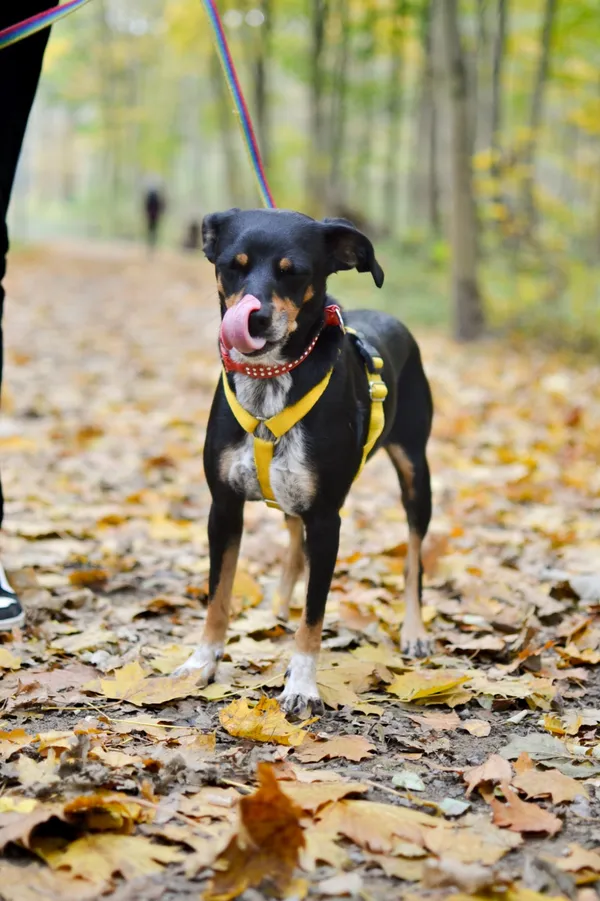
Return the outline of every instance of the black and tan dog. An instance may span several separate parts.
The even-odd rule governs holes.
[[[287,712],[295,714],[322,706],[315,680],[323,619],[339,545],[340,509],[365,459],[384,446],[398,475],[409,527],[406,575],[406,613],[401,635],[401,651],[416,657],[428,654],[428,641],[421,614],[421,545],[431,517],[431,492],[426,450],[432,419],[432,400],[417,344],[407,328],[388,314],[358,310],[343,315],[325,291],[331,273],[354,268],[369,273],[380,288],[384,277],[370,241],[349,222],[340,218],[318,221],[293,211],[236,209],[207,216],[202,225],[204,254],[215,265],[221,312],[220,344],[224,370],[212,404],[204,452],[205,471],[212,498],[208,527],[210,550],[209,606],[202,643],[178,672],[197,670],[201,683],[213,681],[224,648],[233,582],[242,532],[244,502],[262,499],[284,511],[291,541],[278,594],[278,614],[286,618],[293,589],[307,559],[308,577],[306,605],[280,701]]]

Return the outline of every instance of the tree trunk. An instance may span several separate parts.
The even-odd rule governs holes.
[[[261,0],[260,9],[264,17],[263,23],[258,29],[259,37],[255,62],[255,82],[254,86],[257,130],[260,150],[265,168],[269,166],[270,150],[269,127],[268,90],[268,66],[271,50],[272,20],[272,5],[271,0]]]
[[[508,0],[498,0],[497,9],[497,23],[494,37],[493,50],[492,75],[490,139],[489,144],[491,151],[490,175],[494,178],[499,178],[499,156],[501,145],[500,135],[501,135],[503,114],[502,93],[503,74],[505,57],[507,28]]]
[[[440,193],[438,173],[438,117],[433,47],[433,17],[437,7],[436,0],[429,0],[423,10],[421,26],[424,63],[423,68],[419,118],[414,149],[415,160],[408,189],[413,198],[412,203],[416,208],[419,218],[424,215],[428,227],[433,237],[438,237],[441,227],[440,202]]]
[[[212,93],[217,104],[226,179],[229,196],[229,203],[234,204],[240,204],[242,199],[240,176],[240,167],[237,162],[235,150],[232,140],[230,107],[229,96],[223,82],[223,77],[219,60],[215,52],[213,52],[211,58],[210,72],[212,89]]]
[[[385,231],[392,235],[396,233],[398,222],[398,194],[401,128],[402,93],[402,75],[403,65],[401,19],[405,11],[405,0],[398,0],[395,13],[393,30],[391,38],[391,62],[389,78],[387,111],[388,115],[388,143],[385,170],[383,206],[385,221]]]
[[[374,131],[375,107],[375,91],[373,67],[375,52],[375,28],[378,12],[375,6],[367,8],[365,19],[365,30],[366,34],[365,49],[361,52],[362,70],[362,88],[364,92],[363,105],[361,111],[362,126],[357,151],[357,163],[355,173],[355,196],[359,201],[361,206],[369,219],[372,212],[369,201],[372,195],[370,189]]]
[[[322,215],[325,196],[325,155],[326,148],[323,107],[325,79],[323,59],[325,44],[326,21],[328,9],[328,0],[312,0],[312,12],[311,31],[312,35],[310,69],[310,145],[307,157],[308,165],[306,176],[306,189],[309,208],[308,212],[317,216]]]
[[[529,123],[530,135],[523,156],[523,162],[527,168],[527,174],[524,180],[523,191],[524,210],[530,231],[535,227],[536,214],[533,193],[535,179],[535,167],[537,154],[539,131],[543,116],[543,106],[549,71],[553,31],[556,15],[558,0],[546,0],[545,5],[542,31],[540,45],[540,53],[530,110]]]
[[[477,268],[477,225],[475,200],[473,192],[469,137],[468,93],[467,78],[458,20],[458,0],[441,0],[445,66],[449,105],[450,145],[450,195],[451,199],[450,240],[452,255],[452,289],[454,312],[454,333],[458,340],[474,340],[482,334],[484,327],[483,306],[479,288]]]
[[[340,27],[338,57],[336,64],[335,77],[332,94],[331,123],[329,146],[330,170],[329,198],[328,203],[332,210],[345,206],[345,200],[342,184],[342,166],[344,158],[344,152],[347,116],[348,63],[350,38],[349,0],[339,0],[339,23]]]

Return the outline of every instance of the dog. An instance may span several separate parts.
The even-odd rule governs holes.
[[[416,341],[406,327],[390,315],[374,311],[342,312],[327,294],[327,276],[342,270],[370,272],[378,288],[385,279],[370,240],[346,219],[316,220],[291,210],[231,210],[206,216],[202,225],[203,251],[215,268],[221,315],[220,346],[224,369],[212,403],[204,450],[204,468],[212,499],[208,523],[210,563],[208,611],[201,643],[176,674],[197,671],[201,685],[213,681],[224,650],[232,589],[242,533],[244,502],[262,500],[284,511],[290,542],[276,600],[278,616],[286,620],[293,590],[307,560],[308,576],[306,603],[279,703],[288,715],[322,711],[316,677],[324,612],[338,553],[341,508],[364,459],[384,447],[396,471],[409,528],[405,581],[406,612],[399,642],[404,655],[423,657],[431,650],[421,611],[422,577],[421,546],[431,518],[431,486],[426,451],[433,415],[432,397]]]

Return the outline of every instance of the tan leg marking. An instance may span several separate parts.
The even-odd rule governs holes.
[[[303,297],[303,303],[305,303],[309,301],[313,298],[315,293],[313,285],[309,285],[305,292],[304,296]]]
[[[286,517],[286,525],[288,529],[290,540],[278,589],[275,594],[273,607],[275,613],[280,619],[288,620],[290,604],[295,586],[304,569],[303,534],[303,523],[299,517]]]
[[[414,498],[414,467],[408,456],[400,445],[395,444],[386,446],[387,452],[395,466],[401,475],[405,483],[409,498]]]
[[[321,621],[314,625],[308,626],[303,618],[303,620],[296,633],[295,638],[295,642],[298,653],[313,655],[318,655],[321,645],[322,630],[323,622]]]
[[[202,640],[203,644],[223,644],[225,640],[229,619],[233,584],[237,565],[240,544],[238,540],[236,543],[227,548],[223,556],[220,578],[213,598],[209,602],[206,621]]]
[[[416,532],[410,530],[409,535],[405,582],[405,616],[401,631],[400,643],[402,652],[413,657],[425,657],[430,651],[430,640],[422,619],[421,602],[419,596],[419,585],[420,553],[422,540]]]

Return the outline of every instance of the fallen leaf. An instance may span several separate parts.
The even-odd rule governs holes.
[[[577,872],[581,870],[589,870],[595,873],[600,873],[600,848],[592,849],[586,849],[577,844],[570,844],[568,856],[552,859],[557,868],[566,872]]]
[[[345,836],[360,846],[374,852],[388,854],[392,851],[396,837],[417,845],[423,845],[425,831],[438,827],[450,828],[451,824],[432,816],[407,808],[360,800],[343,800],[323,810],[321,814],[322,825],[331,832]]]
[[[588,797],[588,793],[584,786],[572,778],[563,774],[557,769],[541,771],[532,769],[528,769],[518,774],[512,779],[512,785],[524,793],[529,798],[550,797],[553,803],[558,804],[575,800],[576,796]]]
[[[3,901],[71,901],[96,901],[98,894],[98,887],[73,878],[68,874],[62,871],[54,872],[44,865],[29,861],[26,867],[6,862],[0,862],[0,882]]]
[[[457,799],[449,798],[445,798],[439,803],[439,807],[446,816],[460,816],[464,813],[471,807],[471,803]]]
[[[28,849],[35,829],[42,824],[46,823],[55,817],[61,819],[65,819],[63,805],[59,803],[52,804],[38,804],[33,810],[27,811],[16,809],[2,816],[2,825],[0,829],[0,852],[10,843],[17,843]]]
[[[84,690],[102,695],[108,698],[125,701],[136,706],[158,705],[174,700],[198,695],[200,690],[197,685],[198,677],[194,672],[179,677],[169,676],[160,677],[148,676],[138,662],[125,665],[122,669],[115,671],[113,679],[102,679],[88,683],[83,686]]]
[[[270,764],[260,763],[258,767],[259,787],[254,793],[241,799],[239,803],[240,820],[238,832],[215,864],[216,873],[204,897],[208,901],[226,901],[239,897],[248,887],[258,887],[266,880],[278,894],[283,895],[292,883],[294,870],[298,864],[300,851],[304,846],[304,838],[300,820],[303,812],[284,794]]]
[[[296,746],[301,745],[308,733],[301,727],[315,720],[311,719],[300,725],[295,725],[288,722],[276,699],[262,697],[256,706],[250,706],[249,701],[245,698],[233,701],[226,707],[219,711],[219,720],[228,733],[236,737],[275,743],[288,746]]]
[[[21,659],[12,653],[8,648],[0,647],[0,669],[9,670],[18,670],[21,666]]]
[[[430,698],[452,690],[466,682],[469,678],[460,672],[451,670],[426,670],[422,669],[396,676],[393,682],[385,689],[390,693],[395,695],[402,701],[408,702],[424,698]]]
[[[534,803],[522,801],[509,787],[507,783],[503,783],[501,788],[507,803],[500,802],[497,798],[490,798],[490,803],[493,813],[493,823],[501,827],[517,832],[541,832],[553,835],[562,830],[562,821],[553,814]]]
[[[460,729],[467,731],[470,734],[476,737],[486,737],[490,734],[491,726],[489,722],[477,719],[462,720],[460,724]]]
[[[497,875],[491,868],[475,863],[468,864],[449,858],[431,859],[424,862],[423,883],[424,888],[455,887],[472,895],[498,883]]]
[[[512,770],[510,764],[504,759],[496,754],[492,754],[484,763],[479,766],[464,770],[463,777],[467,785],[466,795],[469,797],[473,790],[483,784],[492,783],[510,782],[512,775]]]
[[[138,765],[143,763],[143,758],[138,755],[132,755],[116,750],[108,750],[101,747],[95,747],[90,752],[90,757],[98,760],[105,765],[109,767],[116,768]]]
[[[303,762],[317,762],[325,759],[342,758],[352,761],[359,761],[371,757],[376,747],[363,736],[353,735],[345,735],[322,741],[315,741],[312,737],[307,736],[300,747],[295,751],[295,756]]]
[[[347,895],[357,895],[361,893],[363,888],[363,881],[361,876],[356,872],[350,872],[348,873],[341,873],[328,879],[319,882],[316,887],[318,892],[323,895],[339,897]]]
[[[509,852],[520,846],[523,842],[521,835],[499,828],[491,823],[487,817],[477,816],[468,813],[460,822],[460,828],[447,829],[441,826],[427,831],[424,835],[424,846],[438,857],[455,859],[466,863],[475,863],[487,865],[493,865]]]
[[[113,875],[119,874],[126,878],[132,878],[161,872],[165,865],[182,860],[182,852],[168,846],[156,844],[146,837],[137,835],[132,836],[110,833],[90,833],[70,843],[66,848],[58,850],[52,847],[52,841],[41,839],[32,841],[31,850],[39,856],[54,870],[68,870],[75,876],[93,883],[102,885],[110,881]]]
[[[328,804],[339,800],[353,794],[363,794],[368,791],[368,786],[361,783],[346,782],[306,783],[298,781],[286,781],[281,781],[281,789],[291,800],[305,811],[313,813]]]
[[[36,785],[48,786],[58,782],[59,778],[57,771],[58,763],[52,750],[47,758],[39,762],[37,762],[25,755],[21,755],[18,760],[17,765],[18,778],[22,786],[26,788]]]
[[[417,791],[421,792],[425,790],[425,785],[418,773],[412,770],[403,770],[393,774],[392,783],[395,787],[403,788],[412,791]]]

